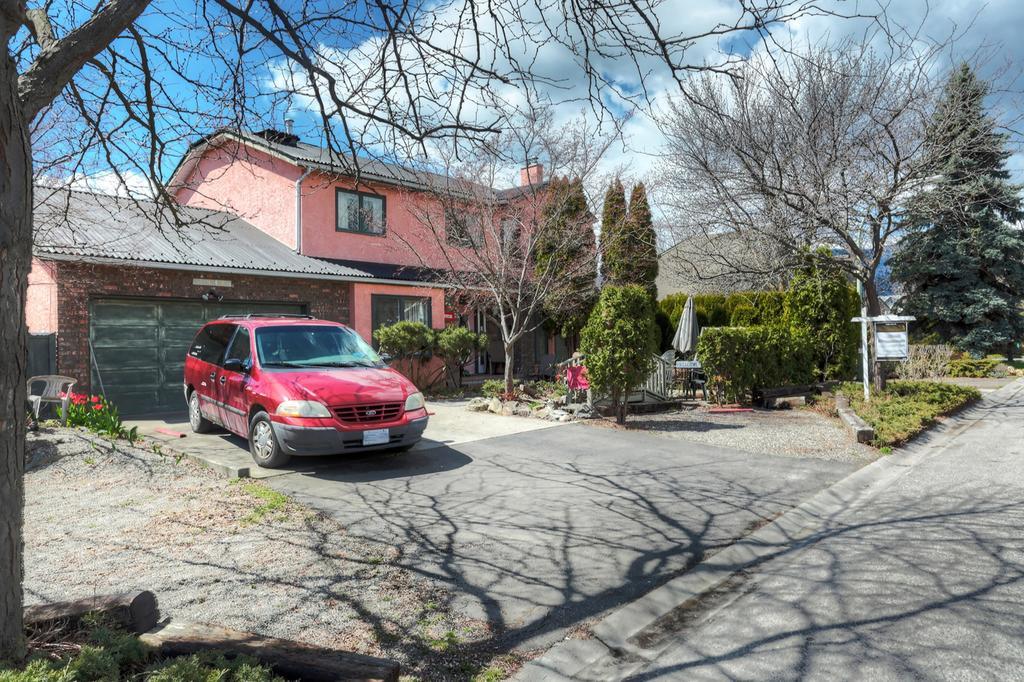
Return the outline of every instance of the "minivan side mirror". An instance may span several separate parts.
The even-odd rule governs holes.
[[[392,354],[384,353],[380,353],[379,356],[384,363],[389,364],[392,362],[393,358]]]
[[[247,372],[249,368],[248,363],[240,359],[234,358],[224,360],[223,367],[226,371],[243,372]]]

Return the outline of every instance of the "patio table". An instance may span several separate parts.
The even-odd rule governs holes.
[[[683,382],[685,392],[696,399],[696,392],[698,384],[702,391],[704,390],[704,382],[701,362],[694,360],[681,360],[675,362],[674,367],[677,378]]]

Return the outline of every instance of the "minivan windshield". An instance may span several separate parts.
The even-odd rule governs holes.
[[[261,367],[385,367],[384,363],[373,349],[356,333],[348,328],[322,325],[289,325],[258,328],[255,333],[255,343]]]

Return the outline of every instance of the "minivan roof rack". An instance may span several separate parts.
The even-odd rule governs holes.
[[[241,319],[264,318],[284,318],[307,319],[318,319],[311,315],[305,314],[271,313],[251,313],[247,314],[231,314],[223,315],[218,319]]]

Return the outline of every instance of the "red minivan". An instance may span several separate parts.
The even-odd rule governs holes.
[[[199,434],[211,430],[215,424],[248,439],[253,460],[262,467],[280,467],[293,455],[320,455],[369,450],[408,449],[420,440],[428,421],[423,396],[405,376],[387,366],[372,348],[356,332],[344,325],[304,316],[251,316],[226,316],[202,326],[186,356],[184,386],[191,428]]]

